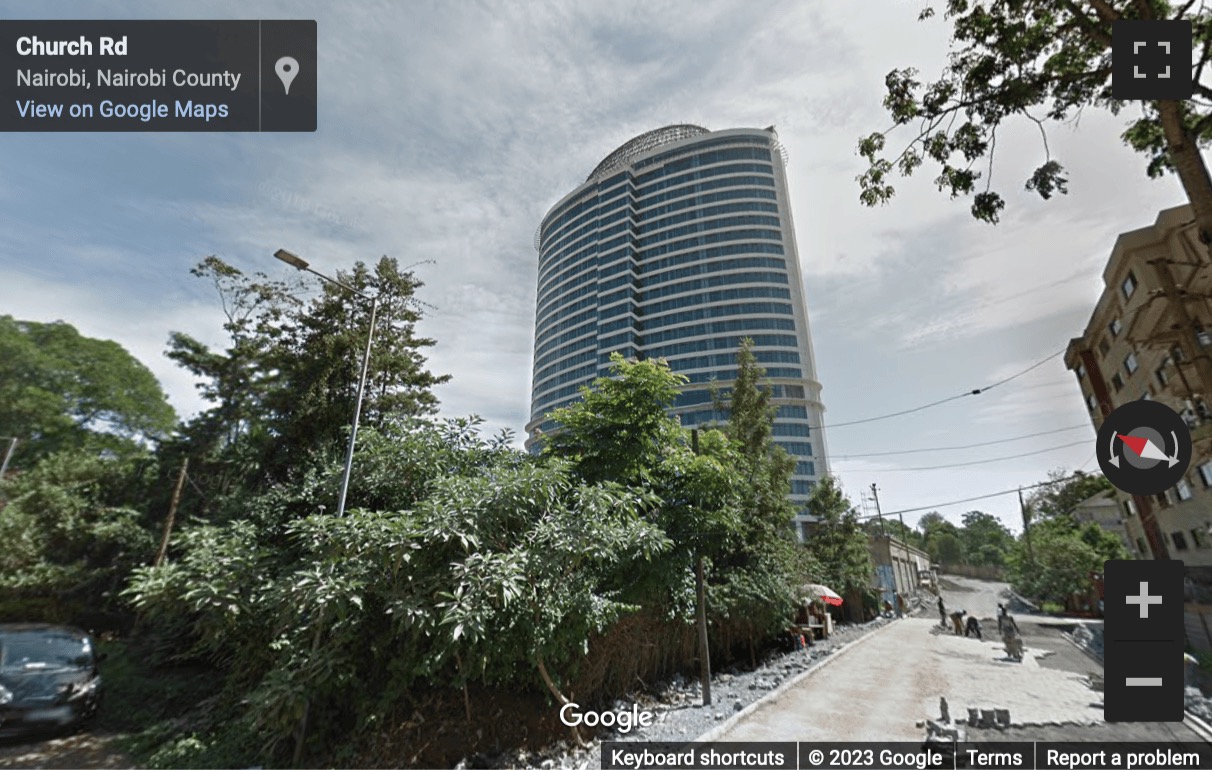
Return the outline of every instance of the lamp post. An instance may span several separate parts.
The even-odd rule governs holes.
[[[375,329],[379,300],[377,296],[372,297],[342,282],[325,275],[311,268],[307,262],[291,252],[284,249],[280,249],[273,254],[278,259],[302,271],[309,272],[327,282],[344,289],[371,303],[371,312],[369,329],[362,361],[354,415],[346,455],[337,511],[337,518],[344,517],[348,489],[351,473],[354,450],[368,374],[369,361]]]
[[[0,437],[0,439],[6,439],[10,442],[8,448],[6,451],[2,462],[0,462],[0,481],[2,481],[10,461],[15,451],[18,441],[18,437]]]
[[[379,298],[369,296],[351,286],[312,269],[306,261],[286,249],[280,249],[274,253],[275,258],[300,270],[312,273],[323,280],[346,290],[363,299],[371,301],[371,315],[367,340],[362,362],[354,415],[346,455],[337,511],[338,519],[344,516],[348,489],[351,473],[353,456],[368,372],[369,361],[377,314]],[[300,765],[304,748],[310,709],[309,698],[296,731],[296,743],[294,755],[294,766]],[[325,607],[322,606],[315,628],[312,650],[313,657],[318,653],[325,621]]]

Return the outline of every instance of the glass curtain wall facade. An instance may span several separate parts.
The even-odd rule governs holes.
[[[607,373],[612,352],[634,359],[661,358],[690,379],[674,410],[686,428],[727,420],[712,408],[710,388],[714,380],[725,393],[736,375],[736,352],[743,337],[752,338],[756,358],[766,370],[778,411],[774,439],[798,460],[790,491],[797,503],[805,502],[814,482],[828,472],[820,395],[787,190],[784,153],[773,128],[712,131],[694,125],[667,126],[632,139],[606,158],[582,185],[550,209],[535,236],[539,259],[532,399],[527,445],[533,452],[542,433],[558,428],[545,415],[578,399],[578,388]]]

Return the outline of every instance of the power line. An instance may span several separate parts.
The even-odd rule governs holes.
[[[1024,490],[1054,485],[1070,481],[1080,476],[1078,472],[1062,478],[1020,487],[1008,490],[973,497],[925,506],[888,512],[883,515],[887,516],[933,510],[940,508],[1012,494],[1017,494],[1020,490]]]
[[[855,454],[830,455],[830,459],[847,459],[931,452],[957,450],[975,448],[1016,441],[1024,439],[1064,432],[1091,427],[1087,424],[1083,424],[1057,429],[973,444],[903,450],[882,452]]]
[[[925,467],[901,468],[889,468],[881,469],[877,472],[927,471],[938,470],[984,464],[1036,455],[1064,448],[1082,445],[1088,445],[1088,441],[1083,440],[1067,444],[1050,447],[1039,450],[1012,455],[967,462]]]
[[[810,429],[822,430],[868,423],[919,412],[931,408],[963,398],[978,395],[1023,376],[1053,359],[1063,355],[1063,349],[1021,371],[990,385],[909,409],[869,418],[818,426]]]

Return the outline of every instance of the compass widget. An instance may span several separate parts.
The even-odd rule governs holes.
[[[1161,402],[1140,400],[1122,405],[1109,415],[1099,430],[1096,451],[1098,461],[1107,479],[1118,489],[1133,495],[1157,495],[1176,485],[1190,465],[1192,443],[1189,429],[1179,414]]]

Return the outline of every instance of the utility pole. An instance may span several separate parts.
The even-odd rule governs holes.
[[[1021,486],[1018,490],[1019,500],[1024,532],[1024,540],[1027,551],[1029,563],[1034,564],[1034,555],[1032,543],[1030,535],[1030,518],[1024,500]]]
[[[710,662],[707,621],[705,607],[705,591],[704,558],[700,547],[699,552],[696,556],[695,570],[696,590],[696,611],[699,641],[700,661],[700,675],[702,684],[703,706],[712,705],[710,674]],[[699,438],[697,429],[691,429],[692,449],[696,456],[699,452]]]
[[[180,501],[184,483],[186,479],[188,463],[188,458],[185,458],[181,467],[171,500],[170,507],[166,520],[161,545],[153,566],[159,567],[163,562],[166,556],[178,506]]]
[[[878,491],[876,483],[871,483],[872,498],[880,524],[881,530],[886,546],[889,558],[889,568],[891,572],[892,584],[889,589],[893,596],[893,603],[896,608],[898,618],[902,617],[896,582],[896,560],[893,555],[891,538],[888,536],[878,497]]]
[[[880,524],[881,534],[885,537],[887,537],[887,533],[884,520],[882,516],[882,512],[879,505],[877,487],[875,483],[871,483],[871,487],[873,498],[873,502],[875,506],[878,520]]]

